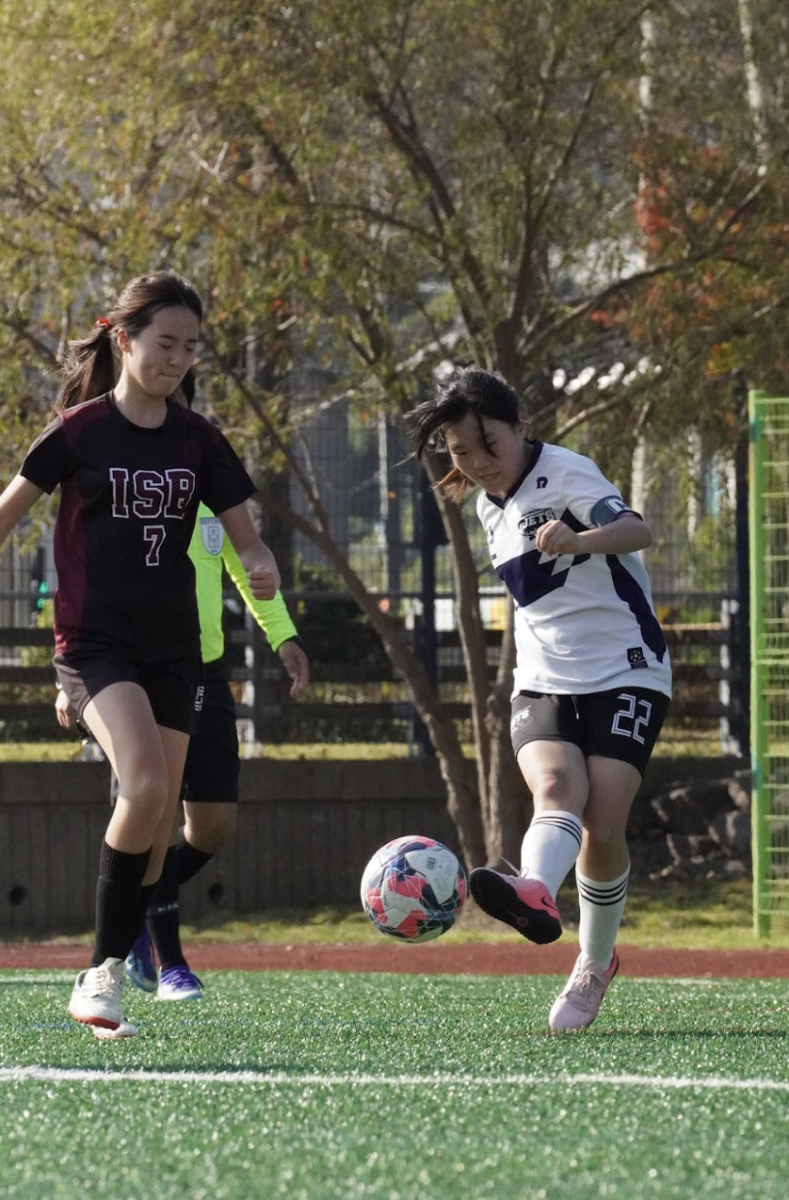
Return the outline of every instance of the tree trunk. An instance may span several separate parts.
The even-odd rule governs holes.
[[[514,610],[511,602],[507,607],[508,616],[501,648],[495,685],[491,686],[485,634],[480,612],[478,575],[471,551],[466,527],[460,508],[437,492],[436,496],[451,548],[455,583],[457,623],[466,669],[477,757],[477,775],[482,825],[485,841],[485,861],[493,866],[503,858],[519,862],[521,841],[529,818],[530,797],[513,754],[509,735],[510,703],[515,655],[513,618]],[[425,467],[433,484],[440,478],[437,461],[428,458]]]
[[[763,88],[754,53],[753,22],[750,0],[738,0],[738,14],[742,39],[747,100],[752,119],[754,143],[759,161],[762,165],[766,165],[769,155],[769,147]]]
[[[285,507],[278,510],[282,518],[309,538],[319,548],[345,581],[352,596],[380,637],[391,663],[402,675],[410,687],[415,708],[426,728],[437,757],[441,774],[447,788],[447,808],[456,828],[463,858],[469,869],[482,864],[486,861],[485,840],[478,793],[471,765],[465,757],[453,720],[449,717],[422,663],[407,643],[400,626],[379,608],[377,596],[369,593],[341,550],[329,534],[301,515]]]
[[[487,789],[489,817],[485,827],[487,858],[489,865],[494,866],[503,859],[519,867],[522,838],[533,812],[531,797],[522,776],[512,749],[509,730],[514,667],[515,663],[514,606],[509,603],[496,682],[488,701],[486,723],[490,740],[491,752]]]
[[[486,638],[480,612],[478,574],[471,550],[463,516],[459,506],[448,500],[437,490],[435,495],[450,546],[455,587],[455,614],[467,678],[477,759],[477,775],[484,825],[488,818],[487,784],[490,758],[490,740],[486,722],[487,704],[491,689],[487,660]],[[442,473],[435,458],[428,455],[424,465],[431,483],[435,486]]]

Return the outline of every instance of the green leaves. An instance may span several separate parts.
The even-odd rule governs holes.
[[[686,324],[697,294],[727,265],[747,263],[749,293],[781,320],[786,258],[780,236],[762,237],[772,206],[746,203],[756,164],[751,115],[743,102],[742,43],[734,9],[679,14],[653,5],[654,36],[646,56],[642,16],[624,1],[581,0],[569,10],[547,1],[439,0],[428,6],[392,0],[362,7],[348,0],[164,4],[161,0],[133,0],[120,11],[65,3],[8,1],[0,25],[7,71],[0,85],[0,277],[7,330],[20,315],[53,355],[134,272],[165,263],[188,272],[206,293],[209,330],[255,328],[285,370],[294,351],[329,360],[351,387],[374,377],[387,389],[418,349],[461,335],[467,355],[496,366],[528,393],[538,377],[574,363],[567,345],[599,338],[589,314],[614,311],[618,330],[643,353],[660,356],[669,381],[672,361],[694,362],[684,386],[715,368],[715,351],[743,318],[738,273],[716,298],[716,319],[705,326],[706,350]],[[778,5],[765,0],[759,18],[777,37],[756,42],[757,66],[769,81],[773,129],[780,119],[786,71],[777,38],[786,22]],[[658,247],[639,223],[636,199],[645,184],[664,188],[663,236]],[[760,359],[761,332],[752,329],[738,348],[742,366]],[[652,320],[655,267],[663,280],[659,306],[677,313],[657,326]],[[560,399],[578,417],[590,393],[584,388]],[[24,335],[11,351],[27,364],[38,358]],[[783,194],[784,163],[771,161],[774,195]],[[226,366],[207,355],[203,369],[221,375]],[[748,220],[721,226],[744,203]]]

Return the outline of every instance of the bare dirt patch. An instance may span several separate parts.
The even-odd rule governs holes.
[[[411,946],[385,942],[373,945],[270,944],[255,942],[227,943],[200,942],[184,947],[190,965],[195,971],[210,970],[286,971],[291,970],[379,972],[419,974],[489,974],[494,975],[569,974],[577,954],[577,945],[570,943],[538,947],[526,942],[522,944],[440,943]],[[649,949],[630,947],[624,944],[619,947],[623,974],[633,977],[704,977],[789,978],[789,950],[735,950],[730,951]],[[0,946],[0,968],[84,968],[90,959],[90,950],[85,944],[20,942]]]

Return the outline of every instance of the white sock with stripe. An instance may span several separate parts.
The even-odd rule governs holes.
[[[521,854],[521,876],[538,879],[545,884],[554,899],[561,885],[574,863],[580,850],[582,835],[582,821],[572,813],[559,811],[545,811],[535,815],[523,839]]]
[[[591,880],[580,874],[576,868],[576,881],[580,904],[579,940],[582,957],[606,969],[610,965],[626,902],[630,870],[629,866],[626,871],[615,880],[604,882]]]

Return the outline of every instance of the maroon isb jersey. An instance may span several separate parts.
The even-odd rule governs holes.
[[[31,446],[19,473],[49,494],[60,484],[61,498],[55,528],[54,549],[58,583],[55,599],[55,641],[57,654],[110,646],[141,661],[160,661],[201,654],[194,568],[187,553],[200,500],[218,514],[243,502],[255,492],[255,486],[223,433],[203,418],[171,400],[164,423],[156,429],[138,427],[123,416],[110,394],[61,412]]]

